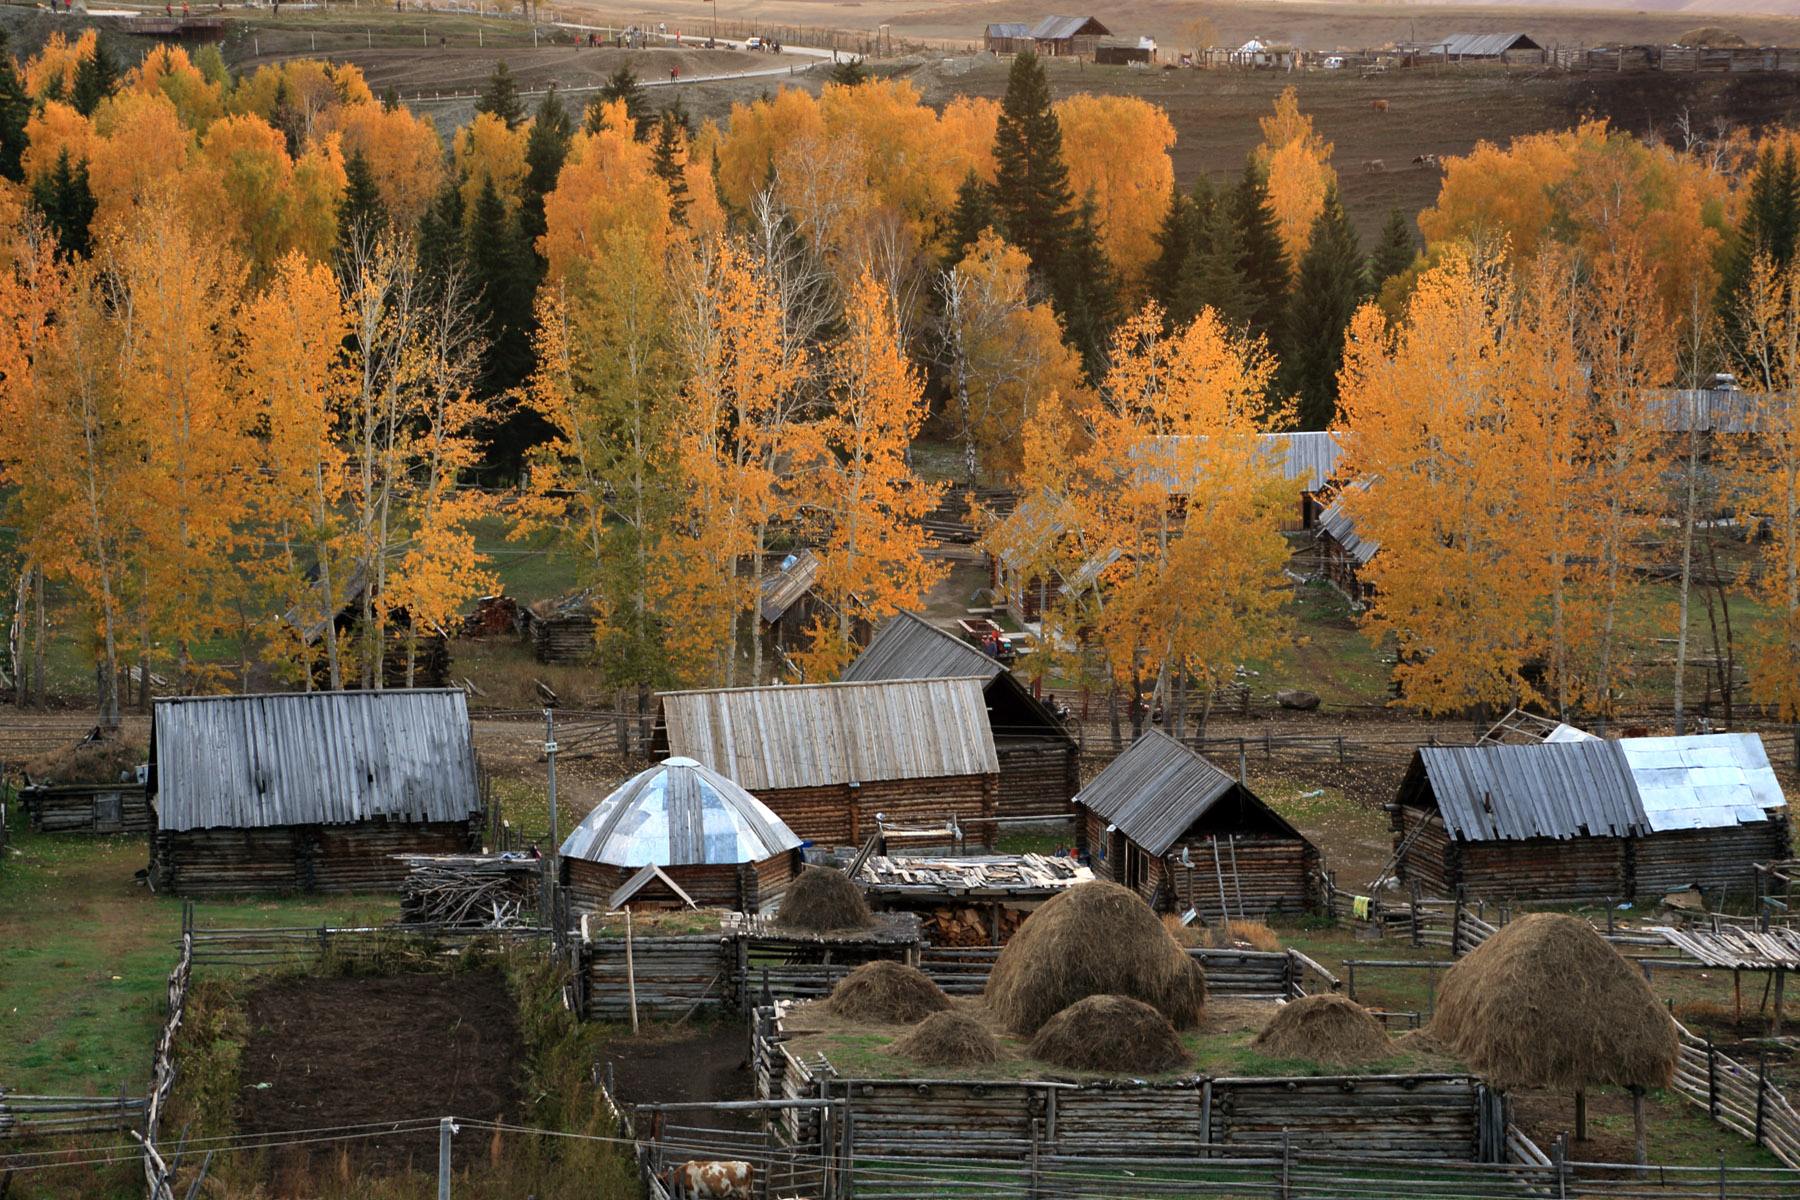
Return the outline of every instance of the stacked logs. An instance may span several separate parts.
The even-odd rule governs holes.
[[[540,860],[525,855],[502,855],[419,855],[402,858],[408,873],[402,885],[401,910],[403,922],[466,928],[500,929],[526,924],[534,919],[538,905]]]
[[[925,939],[932,946],[967,948],[1004,944],[1024,921],[1028,913],[1003,906],[944,906],[918,911]]]

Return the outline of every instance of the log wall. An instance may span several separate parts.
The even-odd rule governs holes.
[[[1478,1156],[1478,1083],[1473,1077],[1457,1075],[1238,1079],[1214,1081],[1212,1139],[1218,1143],[1280,1144],[1285,1130],[1294,1146],[1313,1152],[1340,1153],[1407,1159],[1475,1160]]]
[[[153,826],[145,790],[141,787],[112,783],[95,785],[83,784],[43,785],[23,788],[19,794],[32,829],[42,832],[139,833],[147,831]]]
[[[846,784],[812,788],[766,789],[756,795],[800,837],[823,846],[858,846],[876,831],[876,814],[882,814],[890,824],[925,826],[940,824],[954,815],[969,844],[992,848],[999,786],[998,776],[976,775],[923,779],[870,781],[853,788]]]
[[[692,1011],[699,1016],[719,1014],[735,1003],[732,980],[737,958],[732,939],[720,934],[702,935],[643,937],[632,940],[630,972],[627,967],[626,944],[622,937],[595,938],[582,948],[583,1013],[590,1021],[629,1021],[631,984],[634,977],[640,1018],[678,1019]]]
[[[1780,818],[1727,828],[1662,832],[1636,839],[1633,845],[1635,873],[1633,883],[1635,894],[1661,896],[1697,885],[1709,891],[1720,890],[1751,896],[1757,884],[1754,864],[1789,856],[1789,828],[1786,820]]]
[[[1015,817],[1049,815],[1066,819],[1073,815],[1068,801],[1079,791],[1079,750],[1061,739],[1007,740],[995,738],[1000,769],[996,807],[998,817]]]
[[[409,868],[394,855],[463,853],[480,848],[483,821],[477,817],[463,823],[392,823],[374,820],[353,825],[304,825],[241,829],[157,830],[151,835],[153,884],[159,889],[181,896],[228,895],[255,893],[400,891]]]
[[[1162,861],[1178,913],[1194,907],[1209,923],[1221,919],[1228,909],[1230,918],[1261,918],[1273,913],[1301,913],[1312,909],[1313,881],[1319,866],[1318,851],[1303,839],[1250,835],[1217,842],[1218,864],[1215,870],[1213,842],[1195,838],[1173,845]],[[1183,866],[1179,860],[1185,845],[1192,866]],[[1221,877],[1225,898],[1221,902]]]
[[[781,895],[796,872],[796,853],[786,852],[754,864],[689,865],[664,867],[664,872],[702,908],[719,908],[754,913],[765,903]],[[573,913],[606,912],[610,897],[636,874],[640,868],[598,863],[582,859],[563,859],[563,880]],[[654,880],[632,903],[633,907],[681,907],[681,901]]]

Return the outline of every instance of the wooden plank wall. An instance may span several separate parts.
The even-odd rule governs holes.
[[[1306,840],[1263,836],[1239,836],[1234,843],[1222,840],[1217,844],[1219,863],[1215,871],[1213,843],[1203,838],[1175,844],[1164,857],[1165,870],[1175,897],[1174,910],[1180,913],[1193,906],[1209,923],[1225,915],[1220,893],[1221,875],[1223,880],[1224,902],[1231,918],[1262,918],[1274,912],[1299,913],[1312,909],[1313,879],[1318,867],[1318,853]],[[1179,857],[1185,844],[1193,867],[1182,867]]]
[[[408,868],[393,855],[462,853],[479,848],[483,818],[476,817],[467,822],[407,824],[371,821],[352,826],[301,825],[246,829],[157,830],[152,836],[152,865],[157,888],[179,895],[228,895],[252,893],[399,891]]]
[[[41,832],[144,833],[153,826],[146,794],[143,788],[112,783],[95,785],[56,785],[23,788],[19,795],[32,828]],[[118,822],[98,823],[96,819],[96,800],[116,796],[120,817]]]
[[[925,826],[940,824],[952,816],[961,824],[967,843],[991,848],[995,834],[994,822],[999,786],[997,776],[977,775],[904,780],[868,781],[855,788],[844,785],[812,788],[762,789],[756,795],[800,837],[824,846],[860,845],[876,828],[876,814],[882,814],[890,824]]]
[[[995,814],[1001,817],[1020,817],[1050,815],[1067,819],[1075,815],[1068,801],[1079,789],[1078,749],[1057,739],[1029,740],[1006,740],[996,737],[996,748],[1000,769]]]

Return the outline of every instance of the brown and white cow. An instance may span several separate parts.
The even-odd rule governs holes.
[[[699,1200],[752,1200],[754,1193],[754,1169],[751,1163],[743,1161],[709,1161],[695,1160],[670,1168],[668,1182],[674,1195]]]

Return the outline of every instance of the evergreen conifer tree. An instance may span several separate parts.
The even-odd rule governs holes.
[[[1098,379],[1105,371],[1107,342],[1118,315],[1117,279],[1101,244],[1094,202],[1090,197],[1076,211],[1073,227],[1051,279],[1052,302],[1063,322],[1068,342],[1080,352],[1090,379]]]
[[[860,57],[852,57],[836,63],[828,75],[827,82],[847,87],[856,87],[868,81],[869,75]]]
[[[644,140],[655,117],[646,92],[629,66],[621,65],[606,81],[587,110],[585,124],[587,132],[598,133],[603,126],[602,111],[606,104],[623,101],[628,115],[635,124],[634,136],[639,140]]]
[[[115,91],[119,82],[119,70],[105,44],[96,43],[94,54],[81,60],[76,69],[70,102],[82,115],[91,116],[100,102]]]
[[[391,85],[383,90],[380,99],[383,110],[389,112],[397,111],[400,106],[400,98],[396,89]]]
[[[1301,260],[1298,280],[1290,303],[1286,330],[1282,341],[1284,386],[1298,396],[1301,429],[1320,430],[1330,427],[1337,414],[1337,375],[1342,363],[1346,331],[1358,307],[1368,295],[1367,273],[1357,237],[1333,186],[1327,193],[1324,208],[1313,224],[1309,246]]]
[[[523,184],[519,222],[522,234],[528,244],[535,248],[537,238],[545,232],[544,198],[554,188],[566,157],[573,132],[572,120],[553,84],[540,102],[526,143],[525,154],[527,173]]]
[[[91,250],[90,226],[97,205],[89,187],[86,160],[72,163],[68,149],[60,151],[55,167],[36,181],[31,189],[31,203],[42,215],[62,251],[71,256],[87,257]]]
[[[524,110],[517,91],[516,82],[504,60],[496,61],[495,67],[475,105],[475,113],[490,113],[504,121],[509,129],[518,127],[524,117]]]
[[[1267,181],[1260,167],[1251,158],[1229,199],[1240,249],[1238,269],[1244,291],[1244,306],[1250,331],[1275,341],[1280,333],[1287,302],[1289,266],[1268,200]]]
[[[1243,245],[1231,198],[1230,194],[1211,197],[1197,231],[1192,265],[1184,278],[1176,309],[1189,321],[1204,308],[1211,307],[1225,324],[1235,329],[1248,328],[1252,318],[1250,298],[1242,268],[1244,256]]]
[[[1778,268],[1785,268],[1792,260],[1800,230],[1800,164],[1791,145],[1779,156],[1772,147],[1763,149],[1751,178],[1743,215],[1729,245],[1719,285],[1718,307],[1728,332],[1734,339],[1737,328],[1737,310],[1753,261],[1758,254],[1767,254]]]
[[[31,104],[20,79],[13,59],[7,48],[6,33],[0,29],[0,177],[17,182],[23,180],[21,157],[26,141],[25,131],[31,112]]]
[[[950,225],[945,264],[946,268],[958,265],[980,238],[981,233],[995,225],[996,217],[991,190],[972,168],[959,185],[955,205],[950,216]]]
[[[464,207],[459,183],[453,179],[448,181],[420,220],[418,234],[418,262],[421,279],[428,290],[440,287],[453,268],[463,261],[463,237]]]
[[[1194,262],[1197,222],[1193,201],[1175,185],[1171,188],[1169,204],[1156,236],[1158,251],[1148,270],[1148,281],[1151,295],[1163,308],[1172,327],[1182,324],[1182,315],[1177,311],[1185,279]]]
[[[508,213],[504,202],[489,180],[482,190],[469,217],[462,257],[475,295],[474,314],[488,342],[479,389],[486,395],[499,396],[522,384],[532,369],[532,295],[537,275],[537,261],[521,235],[517,219]],[[542,438],[543,422],[531,414],[519,413],[509,417],[490,433],[489,459],[508,468],[518,467],[528,446]]]
[[[345,162],[346,186],[338,207],[339,253],[346,253],[359,241],[377,236],[387,224],[388,215],[380,197],[373,171],[366,158],[359,150],[352,153]]]
[[[291,103],[285,79],[278,80],[269,119],[270,124],[283,134],[285,144],[290,157],[299,157],[304,139],[304,119],[298,109]]]
[[[1408,270],[1416,259],[1418,251],[1413,235],[1411,223],[1400,208],[1394,206],[1391,210],[1369,262],[1368,277],[1371,291],[1378,291],[1387,280]]]
[[[1053,111],[1045,72],[1035,53],[1026,52],[1015,56],[998,122],[995,144],[997,177],[992,200],[1002,234],[1027,254],[1037,272],[1052,278],[1075,225],[1076,214],[1062,150],[1061,128]]]
[[[683,169],[682,152],[685,134],[674,110],[664,110],[658,122],[653,151],[653,171],[663,182],[669,198],[671,219],[678,225],[686,227],[686,213],[691,202]]]

